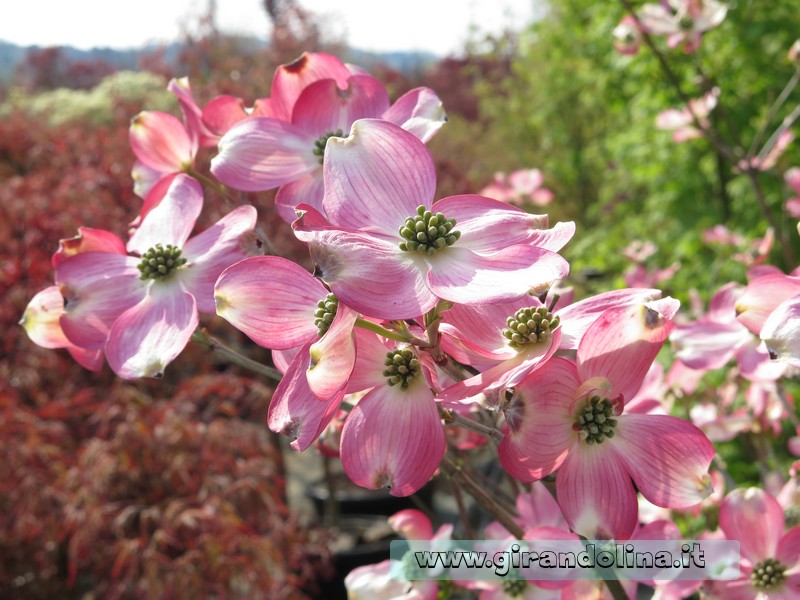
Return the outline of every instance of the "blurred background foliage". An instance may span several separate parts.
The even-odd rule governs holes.
[[[681,265],[665,290],[685,301],[689,290],[696,287],[706,301],[720,285],[732,280],[744,281],[745,266],[729,258],[740,249],[710,245],[702,241],[703,231],[721,223],[751,241],[765,234],[767,227],[747,179],[734,171],[735,165],[719,158],[704,138],[676,145],[668,132],[654,129],[656,115],[667,108],[683,106],[680,98],[665,76],[655,56],[645,46],[633,57],[616,54],[610,33],[625,13],[619,3],[567,0],[553,4],[545,19],[529,27],[520,38],[512,64],[512,76],[505,79],[499,89],[492,85],[480,85],[481,116],[490,124],[474,142],[479,153],[486,144],[485,167],[499,171],[535,165],[545,173],[546,183],[557,195],[550,214],[555,218],[575,220],[579,230],[565,252],[578,279],[597,278],[586,283],[593,292],[623,285],[621,275],[630,262],[620,252],[633,240],[651,240],[658,248],[652,265],[663,268],[677,262]],[[762,123],[767,110],[796,69],[785,56],[800,31],[800,13],[792,0],[769,2],[735,2],[721,26],[705,35],[700,49],[695,55],[667,50],[668,59],[689,97],[699,97],[713,85],[721,89],[719,104],[712,116],[719,132],[732,145],[747,149]],[[787,195],[781,175],[785,168],[798,163],[800,155],[795,145],[787,151],[776,170],[761,177],[767,201],[777,216]],[[773,263],[792,270],[776,250]],[[773,121],[772,131],[786,111]],[[784,227],[795,229],[781,217]],[[437,142],[451,133],[448,129]]]

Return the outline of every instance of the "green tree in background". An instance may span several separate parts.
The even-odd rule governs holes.
[[[503,90],[483,89],[482,115],[492,123],[486,134],[503,140],[517,167],[540,167],[557,197],[549,212],[556,218],[576,219],[580,234],[567,250],[575,274],[623,283],[619,275],[629,263],[620,251],[635,239],[650,239],[659,248],[651,260],[659,267],[681,264],[668,286],[669,292],[685,299],[687,290],[696,286],[706,300],[716,287],[734,278],[743,281],[746,267],[728,259],[742,248],[712,246],[702,241],[703,231],[721,223],[749,240],[763,236],[769,224],[760,206],[750,178],[736,170],[735,160],[720,155],[707,138],[676,144],[669,133],[655,128],[656,115],[669,108],[685,105],[655,53],[644,44],[636,56],[622,56],[614,50],[613,30],[627,11],[623,2],[580,0],[552,2],[544,18],[527,29]],[[768,2],[741,2],[732,4],[722,25],[704,35],[701,48],[694,54],[668,49],[663,39],[653,38],[686,97],[697,98],[716,85],[720,89],[719,104],[710,117],[720,139],[743,155],[763,125],[768,109],[795,71],[786,54],[800,31],[800,13],[792,0]],[[797,148],[791,145],[774,170],[757,177],[773,219],[796,247],[798,239],[794,227],[783,218],[780,210],[787,193],[780,174],[800,158]],[[771,121],[765,141],[800,99],[796,89]],[[777,243],[772,261],[787,270],[794,267],[780,251]]]

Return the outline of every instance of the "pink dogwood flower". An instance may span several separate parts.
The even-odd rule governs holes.
[[[783,275],[783,273],[770,273],[751,280],[736,304],[737,317],[749,330],[758,335],[764,342],[772,359],[796,367],[800,367],[800,277]]]
[[[214,134],[218,140],[239,122],[251,117],[268,117],[291,123],[293,108],[303,90],[310,84],[323,79],[333,79],[343,88],[347,88],[347,80],[359,69],[343,64],[337,57],[324,53],[313,53],[305,52],[297,59],[287,64],[280,65],[275,71],[271,84],[270,97],[258,98],[251,107],[247,107],[243,99],[228,95],[221,95],[214,98],[203,108],[201,115],[202,121],[206,128]]]
[[[700,430],[684,420],[666,415],[624,414],[625,402],[636,394],[651,364],[673,327],[672,317],[679,307],[676,300],[668,298],[648,303],[609,309],[589,327],[578,346],[576,363],[556,357],[517,385],[506,413],[505,436],[499,447],[500,462],[512,476],[525,481],[534,481],[557,471],[557,499],[572,530],[588,537],[629,538],[637,522],[637,503],[634,483],[643,496],[658,506],[681,508],[697,504],[710,493],[708,469],[715,450]]]
[[[544,206],[553,201],[553,194],[549,189],[542,187],[543,178],[540,169],[519,169],[507,175],[503,173],[496,173],[493,183],[481,190],[478,194],[517,205],[532,204],[536,206]]]
[[[656,118],[655,125],[657,129],[673,131],[672,139],[676,144],[704,136],[704,131],[710,124],[707,117],[717,105],[720,89],[714,88],[700,98],[690,100],[687,107],[680,109],[669,109],[660,113]]]
[[[625,15],[612,32],[614,39],[614,47],[617,52],[624,56],[633,56],[637,54],[642,44],[642,38],[641,29],[638,20],[631,15]]]
[[[440,100],[429,88],[412,89],[391,106],[384,87],[378,80],[362,71],[353,73],[337,59],[329,55],[305,55],[277,72],[270,101],[272,116],[247,118],[233,126],[219,141],[219,154],[212,160],[211,171],[219,180],[235,189],[245,191],[261,191],[280,187],[275,203],[282,217],[289,222],[295,219],[294,207],[302,202],[320,209],[323,196],[322,164],[327,141],[334,137],[347,137],[355,120],[366,118],[379,118],[398,124],[425,142],[437,132],[446,119]]]
[[[729,283],[719,289],[711,300],[708,313],[695,322],[678,325],[669,338],[676,350],[676,358],[692,369],[707,371],[721,368],[735,358],[743,377],[752,380],[773,381],[782,376],[785,371],[784,367],[771,361],[766,346],[737,319],[737,303],[745,290],[736,283]]]
[[[198,312],[214,313],[213,286],[218,275],[228,265],[256,252],[260,245],[253,231],[256,218],[255,208],[248,206],[241,206],[192,239],[188,239],[203,205],[202,189],[198,183],[182,173],[175,177],[163,199],[145,216],[127,244],[128,254],[92,251],[80,253],[60,261],[56,269],[56,281],[64,298],[64,311],[59,320],[63,332],[74,345],[93,350],[103,349],[110,366],[121,378],[160,377],[164,369],[184,348],[198,323]]]
[[[794,527],[784,533],[785,519],[783,509],[774,497],[759,488],[739,488],[727,495],[720,506],[719,525],[728,540],[739,540],[741,556],[740,578],[732,581],[716,581],[708,583],[706,591],[710,598],[742,600],[788,600],[800,597],[800,527]]]
[[[437,581],[403,581],[390,577],[391,561],[387,560],[380,563],[356,568],[347,575],[344,582],[351,600],[437,600],[439,590]],[[409,509],[398,512],[388,519],[392,528],[408,540],[451,540],[453,527],[449,524],[443,525],[434,533],[430,520],[423,512],[413,509]]]
[[[789,216],[800,219],[800,167],[793,167],[784,172],[784,179],[787,185],[795,195],[784,202],[784,208]]]
[[[702,33],[716,27],[721,24],[727,13],[728,5],[714,0],[663,0],[659,3],[643,5],[638,12],[638,18],[645,30],[653,34],[667,36],[667,43],[670,48],[675,48],[683,44],[684,52],[689,53],[695,52],[701,44]]]
[[[331,138],[325,151],[323,216],[308,205],[298,206],[301,216],[293,225],[297,237],[308,244],[319,275],[341,300],[358,312],[380,319],[415,318],[431,310],[440,299],[464,303],[492,303],[520,298],[530,291],[541,292],[568,274],[568,263],[551,249],[562,247],[572,231],[571,223],[551,232],[538,229],[542,219],[502,202],[476,195],[451,196],[432,204],[436,183],[433,160],[421,140],[388,121],[364,119],[356,122],[348,139]]]
[[[44,289],[33,297],[26,308],[20,322],[31,340],[41,347],[53,349],[66,349],[73,358],[82,366],[92,371],[99,371],[103,364],[103,349],[89,349],[78,346],[71,342],[63,332],[60,321],[63,314],[65,302],[58,287],[54,285]],[[93,228],[79,227],[77,236],[60,240],[58,250],[53,254],[52,263],[54,268],[70,257],[85,252],[107,252],[122,255],[126,254],[124,242],[113,233]]]
[[[183,116],[183,122],[170,114],[158,111],[143,111],[133,118],[129,131],[129,139],[131,147],[137,159],[132,171],[134,182],[134,192],[140,197],[146,200],[148,209],[163,196],[176,175],[192,169],[199,148],[213,146],[217,140],[203,123],[200,110],[193,99],[187,78],[171,79],[167,89],[177,96]],[[156,197],[148,198],[153,193]]]
[[[771,169],[776,165],[778,160],[783,154],[788,146],[794,139],[794,134],[788,130],[784,130],[778,134],[776,138],[767,142],[758,154],[758,155],[749,160],[742,160],[737,165],[739,170],[744,171],[751,169],[762,171],[766,171]]]
[[[635,289],[624,289],[597,295],[557,309],[558,303],[550,310],[537,298],[529,295],[513,302],[478,305],[456,305],[444,313],[439,329],[442,336],[441,347],[459,363],[480,367],[487,365],[478,375],[457,383],[442,392],[438,397],[443,402],[479,402],[491,408],[498,408],[503,389],[512,387],[545,362],[558,350],[575,350],[587,329],[606,309],[657,299],[661,294],[659,290]]]

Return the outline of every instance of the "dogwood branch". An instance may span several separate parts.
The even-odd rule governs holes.
[[[243,355],[227,346],[217,339],[209,334],[205,329],[199,329],[193,333],[191,340],[196,343],[206,348],[216,355],[236,365],[273,380],[278,381],[282,380],[282,374],[276,369],[258,362]]]
[[[446,454],[442,462],[442,467],[452,481],[459,485],[473,497],[478,504],[493,516],[516,538],[520,540],[524,538],[524,530],[514,521],[514,512],[501,505],[498,501],[486,488],[475,481],[462,465]]]

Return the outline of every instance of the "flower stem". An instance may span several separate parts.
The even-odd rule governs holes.
[[[446,422],[455,424],[463,428],[480,434],[487,437],[496,443],[499,443],[503,437],[500,431],[494,427],[485,425],[475,420],[466,417],[454,410],[440,409]]]
[[[629,600],[628,596],[626,593],[619,580],[613,579],[609,579],[604,581],[609,590],[614,600]]]
[[[766,133],[767,129],[782,105],[784,104],[788,97],[800,81],[800,67],[795,72],[778,97],[769,109],[767,114],[761,127],[754,138],[750,148],[747,154],[748,159],[756,155],[757,149]]]
[[[730,147],[720,140],[715,129],[710,123],[704,126],[694,111],[690,102],[691,98],[684,90],[680,80],[669,64],[666,58],[656,45],[637,15],[635,9],[629,0],[620,0],[621,4],[636,22],[641,32],[642,39],[657,59],[662,70],[688,111],[692,118],[693,125],[705,134],[707,138],[719,154],[735,165],[739,162],[736,154]]]
[[[209,334],[205,329],[197,329],[192,336],[192,341],[206,348],[216,355],[234,364],[247,369],[253,372],[273,380],[278,381],[282,380],[282,374],[276,369],[258,362],[243,355],[227,346],[217,339]]]
[[[513,512],[500,504],[495,497],[471,477],[461,464],[446,454],[442,462],[443,469],[456,484],[460,486],[472,496],[478,504],[496,518],[515,538],[520,540],[524,538],[524,530],[515,522]]]
[[[782,223],[778,222],[768,204],[760,182],[760,170],[750,167],[745,172],[752,185],[756,199],[763,215],[769,224],[774,230],[783,253],[783,257],[787,268],[791,268],[795,263],[794,254]]]
[[[412,342],[413,338],[395,331],[385,328],[378,324],[360,317],[356,321],[355,325],[364,329],[377,333],[377,334],[392,340],[403,342]]]
[[[186,170],[186,174],[197,180],[203,185],[213,190],[228,201],[234,202],[234,198],[231,196],[227,187],[194,169],[191,168]]]

